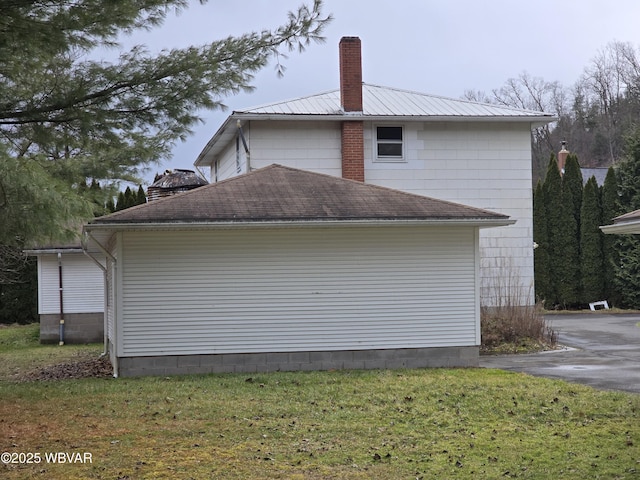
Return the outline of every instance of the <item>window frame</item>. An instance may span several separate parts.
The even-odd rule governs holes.
[[[375,124],[373,127],[373,156],[375,162],[393,163],[406,162],[405,149],[406,149],[405,134],[405,126],[396,124]],[[378,128],[400,128],[401,138],[400,140],[388,139],[378,139]],[[379,144],[400,145],[401,149],[401,155],[379,155]]]

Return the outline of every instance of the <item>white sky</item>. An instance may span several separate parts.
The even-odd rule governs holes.
[[[534,76],[572,86],[593,57],[610,42],[616,40],[640,46],[640,0],[324,0],[324,13],[333,13],[334,19],[325,32],[326,44],[313,44],[302,54],[294,52],[283,62],[287,69],[283,78],[277,78],[273,63],[255,77],[253,93],[228,98],[223,102],[230,108],[225,112],[203,112],[204,124],[196,127],[194,135],[174,148],[174,157],[151,169],[147,181],[151,180],[155,172],[170,168],[193,168],[193,162],[201,150],[232,110],[338,89],[338,41],[343,36],[358,36],[362,39],[363,81],[370,83],[460,99],[465,90],[491,91],[525,71]],[[288,11],[296,10],[303,0],[211,0],[203,6],[194,0],[190,8],[178,16],[170,16],[161,28],[124,39],[125,46],[145,44],[153,51],[202,44],[236,34],[276,27],[285,22]]]

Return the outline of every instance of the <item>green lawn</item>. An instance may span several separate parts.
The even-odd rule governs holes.
[[[38,382],[17,382],[7,364],[22,362],[22,370],[35,367],[37,362],[24,365],[24,358],[42,358],[41,350],[56,348],[59,352],[67,348],[39,346],[34,338],[22,340],[13,328],[0,330],[0,439],[0,452],[41,453],[41,463],[0,465],[0,478],[207,479],[290,478],[295,479],[360,478],[364,479],[465,478],[637,478],[640,474],[640,395],[598,391],[588,387],[494,370],[470,369],[429,369],[386,371],[347,371],[159,377],[132,379],[91,379]],[[92,463],[47,464],[44,455],[51,452],[90,453]]]

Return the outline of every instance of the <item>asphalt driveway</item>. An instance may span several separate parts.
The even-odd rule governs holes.
[[[559,343],[568,347],[564,350],[527,355],[480,356],[480,367],[501,369],[584,384],[600,389],[617,390],[640,393],[640,314],[596,314],[566,314],[545,316],[551,327],[559,333]]]

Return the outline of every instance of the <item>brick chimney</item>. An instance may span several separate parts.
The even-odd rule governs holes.
[[[340,89],[341,105],[346,117],[351,113],[361,113],[363,109],[362,86],[361,42],[358,37],[344,37],[340,40],[339,49],[340,73]],[[344,120],[342,124],[342,174],[343,178],[364,182],[364,129],[362,120]]]
[[[566,144],[567,144],[566,140],[561,142],[562,147],[560,151],[559,150],[557,158],[558,168],[559,170],[561,175],[563,175],[565,170],[566,159],[570,152],[566,149]]]

